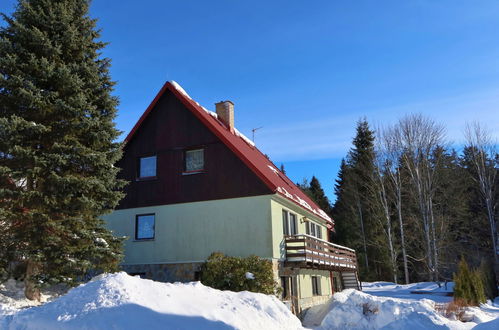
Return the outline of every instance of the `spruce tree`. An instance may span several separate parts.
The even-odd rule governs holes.
[[[16,253],[1,256],[11,264],[23,264],[25,269],[26,296],[30,299],[40,299],[39,287],[44,283],[61,282],[75,283],[91,271],[111,271],[117,269],[121,256],[121,239],[115,238],[105,227],[99,216],[113,209],[122,197],[122,193],[118,191],[124,184],[115,178],[118,171],[113,165],[121,156],[121,145],[115,142],[120,133],[113,122],[116,115],[117,98],[111,95],[114,84],[109,73],[110,60],[101,57],[100,50],[105,46],[96,27],[96,21],[88,16],[89,0],[25,0],[19,2],[12,16],[2,15],[6,23],[0,32],[0,213],[5,222],[1,229],[10,239],[8,244]]]
[[[378,211],[373,203],[373,186],[375,169],[374,158],[374,134],[366,120],[362,119],[357,122],[356,135],[353,140],[353,146],[349,152],[346,159],[341,168],[341,176],[335,187],[337,198],[333,210],[333,217],[336,222],[338,243],[356,248],[362,277],[376,279],[389,278],[389,263],[386,252],[386,242],[383,241],[379,219],[376,219]]]
[[[349,168],[344,158],[342,159],[334,189],[336,197],[336,200],[333,206],[332,211],[333,218],[335,222],[335,230],[332,236],[334,242],[340,244],[351,247],[357,248],[361,245],[360,228],[359,223],[356,219],[352,193],[351,192],[351,183],[349,179]]]

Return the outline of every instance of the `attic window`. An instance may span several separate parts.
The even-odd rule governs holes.
[[[184,168],[184,172],[187,173],[191,173],[200,172],[204,170],[204,149],[193,149],[191,150],[186,150],[184,159],[185,161]]]
[[[156,166],[157,158],[154,154],[154,156],[142,157],[139,160],[138,177],[141,178],[152,178],[156,177]]]

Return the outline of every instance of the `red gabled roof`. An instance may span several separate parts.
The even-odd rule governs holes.
[[[166,90],[170,91],[213,133],[230,149],[270,188],[273,192],[281,195],[310,212],[327,221],[332,227],[334,223],[330,217],[322,210],[305,194],[284,174],[276,168],[274,164],[262,153],[258,150],[251,141],[235,130],[235,134],[230,132],[224,124],[218,120],[216,114],[205,109],[196,102],[176,83],[172,82],[168,82],[164,85],[130,132],[125,139],[125,144],[131,140],[142,123],[154,107]]]

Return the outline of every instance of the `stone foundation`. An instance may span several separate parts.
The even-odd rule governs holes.
[[[127,265],[122,265],[121,268],[130,275],[139,275],[144,278],[162,282],[187,282],[199,280],[197,275],[202,264],[203,263],[179,263],[175,264],[149,264]]]

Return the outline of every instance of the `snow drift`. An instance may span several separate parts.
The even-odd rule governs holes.
[[[65,295],[42,306],[14,312],[10,310],[0,308],[0,329],[7,329],[122,329],[253,329],[302,329],[301,323],[277,298],[258,293],[221,291],[205,286],[198,282],[168,284],[133,277],[122,272],[102,276],[71,290]]]
[[[310,326],[318,325],[318,329],[439,329],[468,329],[477,324],[465,324],[458,321],[452,321],[442,316],[434,310],[435,302],[427,299],[422,299],[418,301],[412,301],[400,299],[384,297],[377,297],[351,289],[334,294],[334,298],[328,304],[314,308],[307,314],[303,324]]]

